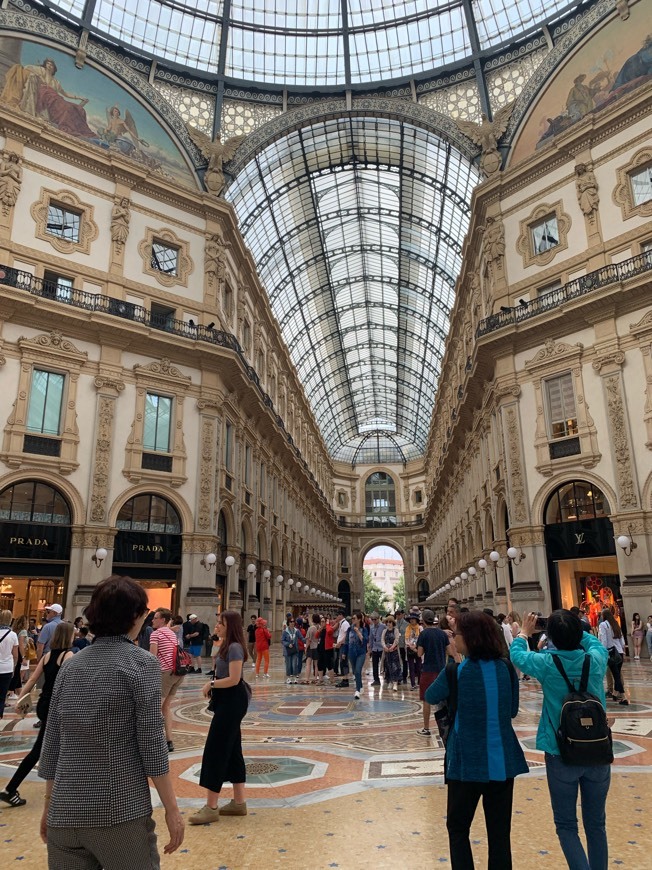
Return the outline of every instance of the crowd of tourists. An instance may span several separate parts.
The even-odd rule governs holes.
[[[41,686],[36,708],[39,730],[36,741],[0,794],[0,800],[14,809],[26,803],[17,788],[37,763],[46,788],[40,835],[47,844],[50,870],[68,870],[72,853],[79,868],[159,867],[149,780],[160,796],[169,836],[163,852],[174,852],[184,839],[184,823],[178,808],[169,767],[169,753],[173,751],[171,702],[186,674],[200,674],[205,643],[212,641],[212,669],[201,690],[213,715],[206,740],[199,781],[206,794],[206,805],[188,818],[189,824],[209,824],[224,816],[247,816],[241,726],[252,694],[243,669],[250,657],[257,678],[269,678],[269,652],[273,637],[264,619],[253,613],[246,631],[239,612],[218,613],[213,635],[196,614],[176,618],[166,607],[149,613],[145,589],[130,578],[113,575],[96,586],[83,618],[67,623],[58,603],[46,608],[44,625],[0,612],[0,716],[11,687],[20,713],[28,710],[34,686]],[[468,832],[481,799],[486,820],[490,868],[512,868],[510,833],[515,778],[529,768],[511,721],[518,715],[520,680],[538,680],[544,697],[535,746],[543,752],[555,826],[568,866],[574,870],[606,868],[608,860],[605,808],[613,753],[605,698],[627,703],[621,672],[625,646],[620,621],[606,608],[595,636],[581,609],[557,610],[548,617],[466,610],[453,598],[440,618],[429,608],[391,613],[287,614],[280,635],[288,687],[300,682],[346,689],[352,676],[355,701],[361,700],[365,673],[369,673],[372,693],[384,683],[387,692],[419,690],[424,722],[418,733],[430,738],[432,713],[445,748],[444,769],[447,792],[447,823],[451,863],[456,870],[474,867]],[[579,792],[588,851],[579,840],[576,803]],[[217,804],[225,781],[233,785],[233,799],[221,806]],[[635,635],[636,618],[631,627],[636,658],[646,635]],[[644,628],[652,641],[652,617]],[[605,674],[612,676],[605,695]]]

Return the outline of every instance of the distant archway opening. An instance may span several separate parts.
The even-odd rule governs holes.
[[[402,556],[395,548],[388,545],[382,545],[371,548],[365,556],[363,564],[364,592],[365,597],[363,609],[367,612],[377,611],[382,614],[395,611],[398,607],[405,608],[405,585],[404,564]]]

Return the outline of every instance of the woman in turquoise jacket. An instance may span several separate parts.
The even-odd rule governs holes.
[[[568,687],[554,663],[552,655],[558,656],[571,683],[578,687],[585,657],[590,656],[590,667],[587,691],[595,695],[605,705],[604,678],[607,667],[608,652],[593,635],[585,631],[580,619],[568,610],[556,610],[548,619],[546,633],[556,648],[552,651],[530,652],[527,641],[535,630],[537,615],[531,612],[524,618],[521,631],[509,649],[512,663],[525,674],[535,677],[541,684],[543,692],[543,706],[537,734],[536,747],[545,753],[546,771],[557,835],[570,870],[606,870],[608,864],[605,807],[610,781],[610,765],[571,766],[561,760],[555,733],[560,719],[563,698],[568,694]],[[580,791],[583,821],[588,847],[588,859],[578,835],[577,806],[578,787]]]
[[[478,804],[482,797],[487,831],[490,870],[509,870],[512,866],[510,838],[514,777],[528,771],[526,759],[512,726],[512,719],[517,715],[519,706],[519,682],[515,670],[503,656],[504,641],[502,631],[493,618],[479,611],[459,614],[454,641],[458,652],[466,657],[457,670],[457,712],[447,740],[445,770],[447,787],[447,824],[452,870],[468,870],[474,866],[469,836],[470,827]],[[448,670],[443,670],[426,691],[425,700],[433,706],[450,697]]]

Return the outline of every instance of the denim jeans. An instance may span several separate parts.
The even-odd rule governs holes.
[[[567,765],[559,756],[546,753],[545,758],[548,784],[556,829],[560,844],[570,870],[606,870],[608,863],[608,851],[605,806],[610,783],[610,765],[588,767]],[[578,786],[580,793],[583,825],[588,846],[588,860],[578,834],[577,807]]]
[[[298,676],[299,672],[299,656],[297,652],[291,654],[289,653],[287,654],[286,665],[286,673],[287,677],[293,677]]]
[[[356,688],[357,692],[362,690],[362,672],[367,654],[363,651],[351,650],[349,652],[349,663],[355,677]]]

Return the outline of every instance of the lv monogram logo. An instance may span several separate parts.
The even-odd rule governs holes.
[[[583,532],[579,533],[574,533],[575,535],[576,541],[576,545],[580,545],[585,543],[585,534],[586,533]]]

